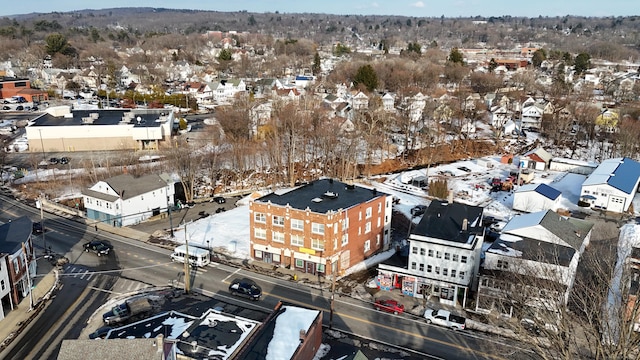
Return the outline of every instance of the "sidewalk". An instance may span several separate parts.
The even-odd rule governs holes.
[[[51,294],[57,285],[58,279],[58,271],[49,259],[45,259],[40,249],[36,249],[37,269],[36,277],[32,278],[33,284],[32,293],[34,306],[30,311],[30,296],[26,297],[9,312],[0,322],[0,358],[4,358],[3,353],[11,344],[13,339],[30,326],[32,320],[36,318],[41,311],[46,308],[49,302]]]

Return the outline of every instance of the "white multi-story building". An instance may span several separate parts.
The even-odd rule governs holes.
[[[388,290],[393,287],[401,287],[403,292],[408,295],[436,299],[445,305],[465,307],[469,291],[474,290],[476,285],[475,280],[478,273],[484,233],[482,224],[483,208],[452,202],[432,201],[420,222],[412,232],[409,238],[409,255],[406,267],[402,267],[380,264],[378,268],[378,277],[381,289]]]
[[[136,178],[129,174],[124,174],[100,181],[87,189],[83,189],[84,205],[87,210],[87,218],[118,227],[136,224],[162,212],[167,211],[168,207],[174,204],[174,181],[166,174],[145,176]]]

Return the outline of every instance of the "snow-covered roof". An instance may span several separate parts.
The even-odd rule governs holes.
[[[314,322],[319,315],[320,311],[290,305],[286,305],[281,308],[285,310],[277,316],[275,323],[275,327],[273,331],[273,336],[267,347],[266,360],[278,360],[291,359],[301,342],[293,339],[299,339],[301,331],[308,332]]]

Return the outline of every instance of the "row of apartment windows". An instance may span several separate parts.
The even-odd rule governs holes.
[[[425,254],[430,257],[434,257],[440,259],[444,256],[444,260],[449,260],[455,262],[468,263],[468,257],[464,255],[460,256],[457,254],[452,254],[448,252],[434,251],[433,249],[429,249],[414,247],[412,247],[412,253],[417,255],[419,251],[419,254],[424,256]]]
[[[325,225],[321,223],[317,223],[313,222],[311,225],[311,231],[313,234],[324,235],[325,233]],[[300,231],[304,231],[304,221],[299,219],[291,219],[290,225],[292,230]],[[266,213],[254,213],[254,221],[257,223],[266,224]],[[284,227],[284,222],[285,220],[283,216],[273,216],[272,223],[273,226]],[[365,223],[364,233],[366,234],[371,232],[372,228],[371,222]],[[346,231],[348,228],[348,219],[345,221],[343,221],[343,231]],[[378,225],[379,227],[382,219],[378,218]],[[338,227],[335,228],[335,233],[337,233]]]
[[[464,280],[466,273],[465,271],[456,271],[456,269],[441,268],[440,266],[434,266],[426,264],[426,273],[435,273],[436,275],[449,276],[452,278],[456,278],[456,274],[461,280]],[[415,262],[411,262],[411,270],[418,270],[424,273],[425,269],[425,264],[422,263],[418,264]]]
[[[304,237],[300,235],[291,234],[290,237],[290,246],[304,247]],[[311,248],[315,250],[324,251],[325,247],[324,241],[319,239],[315,239],[311,238]],[[272,241],[279,243],[285,243],[285,234],[281,232],[272,231]],[[254,237],[258,239],[267,240],[267,230],[259,228],[254,228]]]
[[[302,235],[290,234],[290,246],[305,247],[304,238]],[[271,241],[278,243],[285,244],[285,234],[282,232],[272,231]],[[311,248],[315,250],[324,251],[325,249],[325,242],[319,239],[311,239]],[[254,237],[258,239],[267,240],[267,229],[254,228]],[[364,251],[365,253],[371,250],[371,241],[367,239],[364,243]],[[342,237],[342,246],[348,245],[348,234],[344,234]],[[376,246],[380,246],[380,235],[377,235],[376,240]],[[334,241],[334,249],[338,249],[338,242],[336,238]]]
[[[100,207],[102,207],[104,202],[104,205],[107,209],[111,209],[113,208],[113,204],[109,202],[97,200],[95,200],[95,204]],[[85,198],[85,203],[88,204],[93,204],[94,202],[92,198],[88,197]],[[117,204],[115,204],[115,209],[119,209],[119,205]]]

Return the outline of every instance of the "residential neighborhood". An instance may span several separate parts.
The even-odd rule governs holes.
[[[89,352],[101,358],[198,359],[472,359],[507,358],[601,359],[638,357],[640,322],[637,279],[640,259],[640,147],[640,53],[633,43],[638,29],[634,16],[432,17],[164,9],[139,7],[0,16],[0,137],[4,143],[0,155],[0,358],[81,359]]]

